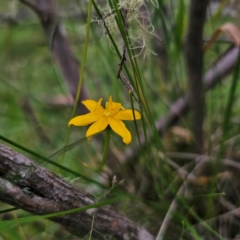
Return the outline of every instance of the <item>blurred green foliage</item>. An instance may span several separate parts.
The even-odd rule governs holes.
[[[45,37],[44,32],[38,19],[32,11],[15,0],[10,1],[2,0],[0,4],[0,124],[0,135],[5,137],[45,157],[53,155],[52,160],[58,162],[60,158],[68,130],[68,122],[71,117],[73,106],[49,104],[49,99],[59,96],[63,99],[70,94],[59,68],[49,49],[49,44]],[[162,40],[150,35],[149,39],[152,49],[158,56],[152,54],[148,51],[145,58],[141,55],[136,59],[142,82],[142,88],[151,112],[150,116],[144,111],[144,125],[138,124],[139,133],[150,132],[152,122],[165,115],[171,104],[188,91],[188,84],[186,76],[184,54],[184,38],[186,34],[188,17],[188,0],[175,1],[167,1],[159,0],[159,9],[155,8],[150,4],[145,4],[156,34]],[[139,181],[139,186],[134,186],[134,190],[129,192],[139,197],[139,201],[131,199],[118,205],[120,211],[143,224],[152,232],[156,234],[159,228],[160,221],[165,215],[170,204],[164,193],[174,177],[175,170],[164,162],[161,153],[167,151],[191,151],[192,143],[185,139],[171,133],[162,138],[158,138],[157,143],[149,143],[147,150],[136,163],[147,172],[144,178],[148,178],[148,190],[143,197],[140,190],[144,183],[141,173],[135,172],[135,176]],[[104,30],[97,22],[93,22],[90,27],[90,38],[84,76],[84,84],[91,98],[97,101],[101,96],[106,102],[110,94],[117,101],[122,102],[126,108],[131,108],[131,102],[126,87],[116,78],[120,60],[109,47],[107,39],[104,35]],[[102,146],[98,145],[92,140],[88,142],[85,138],[85,132],[87,128],[72,128],[68,144],[78,141],[73,147],[65,152],[63,165],[99,182],[108,184],[108,180],[94,171],[101,160]],[[80,66],[83,55],[87,14],[87,1],[58,1],[58,9],[62,24],[66,30],[71,48]],[[218,133],[222,123],[224,111],[231,82],[227,79],[206,95],[206,116],[204,124],[206,152],[210,151],[220,143]],[[0,239],[74,239],[74,237],[63,231],[59,225],[46,220],[22,224],[11,231],[0,231]],[[239,114],[240,110],[240,101],[236,98],[231,110],[230,126],[226,136],[230,143],[228,150],[233,151],[238,147],[240,122]],[[209,8],[204,37],[206,41],[220,25],[228,21],[235,21],[232,16],[223,14],[224,7],[217,12]],[[204,57],[204,72],[208,69],[224,50],[228,48],[230,42],[216,42]],[[125,146],[117,135],[112,135],[111,149],[121,157],[125,150],[131,146]],[[77,184],[87,191],[99,196],[104,195],[104,190],[95,185],[76,179]],[[1,220],[14,219],[17,213],[18,218],[31,215],[23,211],[18,211],[1,214]],[[56,167],[24,152],[28,156],[54,172],[59,172]],[[189,115],[177,124],[187,133],[190,127]],[[126,123],[127,127],[131,129],[134,144],[138,142],[135,125]],[[174,221],[181,225],[182,220],[188,221],[185,214],[180,212]],[[77,177],[66,171],[60,170],[60,175],[71,180]],[[31,113],[24,108],[26,102],[31,108],[38,122],[31,120]],[[127,65],[130,72],[134,76],[134,70],[130,66],[130,57],[127,57]],[[38,133],[39,126],[49,141],[45,141]],[[127,186],[131,189],[131,175],[129,179],[125,179]],[[157,199],[151,199],[152,192],[157,192]],[[6,204],[0,204],[0,210],[8,208]],[[139,109],[138,103],[134,101],[134,108]],[[136,208],[129,207],[135,201]],[[93,19],[98,17],[94,10]],[[20,152],[14,145],[9,146]],[[144,204],[149,200],[150,199],[148,207]],[[240,90],[237,84],[236,93]]]

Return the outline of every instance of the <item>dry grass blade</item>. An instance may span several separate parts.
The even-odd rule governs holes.
[[[204,52],[208,50],[212,45],[216,39],[219,35],[219,34],[223,32],[227,34],[232,40],[236,47],[240,48],[240,29],[235,25],[231,23],[227,23],[223,25],[216,30],[210,39],[205,45],[203,49]]]

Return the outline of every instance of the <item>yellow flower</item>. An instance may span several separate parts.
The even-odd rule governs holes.
[[[138,111],[134,110],[134,115],[131,109],[127,110],[119,103],[112,101],[112,96],[110,96],[108,102],[106,102],[106,109],[101,106],[102,98],[97,102],[93,100],[86,100],[81,102],[87,107],[90,113],[75,117],[69,121],[68,125],[83,126],[87,125],[92,124],[88,129],[86,133],[86,136],[88,140],[94,135],[106,129],[109,124],[112,130],[122,137],[123,142],[126,144],[130,143],[132,138],[131,134],[122,121],[123,120],[133,121],[135,116],[136,121],[142,117]]]

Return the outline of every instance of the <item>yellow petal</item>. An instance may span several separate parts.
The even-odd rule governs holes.
[[[89,113],[87,114],[83,114],[85,115],[78,116],[74,118],[69,121],[68,126],[70,125],[81,126],[85,126],[90,124],[96,121],[97,121],[98,117],[99,116],[93,113]]]
[[[86,100],[82,101],[82,102],[90,112],[94,112],[92,111],[96,110],[97,106],[103,110],[103,107],[101,105],[102,98],[97,102],[93,100]]]
[[[94,123],[89,127],[86,133],[86,138],[87,136],[88,140],[94,135],[102,131],[108,126],[108,122],[106,117],[102,117],[100,118]]]
[[[134,116],[135,114],[135,118],[136,120],[141,119],[141,115],[138,111],[134,110],[134,114],[133,116],[133,111],[131,110],[123,110],[125,111],[120,111],[115,115],[115,119],[116,118],[120,120],[127,120],[131,121],[134,120]]]
[[[132,139],[131,134],[127,128],[126,128],[124,123],[121,120],[113,118],[109,118],[108,120],[109,124],[114,132],[115,132],[122,137],[122,139],[125,144],[129,144],[130,143]]]

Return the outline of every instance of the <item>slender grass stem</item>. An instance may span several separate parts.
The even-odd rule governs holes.
[[[106,162],[107,157],[109,150],[110,137],[111,133],[111,128],[109,127],[107,127],[106,132],[104,144],[103,155],[102,160],[100,164],[97,169],[97,171],[100,171],[102,169]]]
[[[81,89],[83,81],[83,76],[86,63],[87,52],[89,39],[90,25],[91,21],[92,5],[92,0],[89,0],[88,7],[88,11],[87,26],[85,43],[83,57],[81,67],[79,81],[76,96],[73,110],[71,118],[75,115],[76,110],[78,102],[79,102]],[[68,128],[68,129],[64,144],[64,149],[67,146],[69,138],[70,132],[70,128]],[[59,161],[60,165],[62,163],[64,158],[65,153],[65,149],[62,154]],[[59,172],[59,169],[58,170]]]

